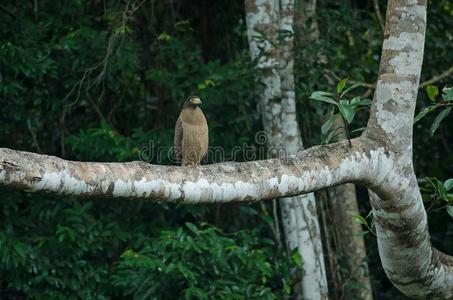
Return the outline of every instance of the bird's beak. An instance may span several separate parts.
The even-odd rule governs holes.
[[[194,98],[190,98],[192,99],[190,100],[192,104],[197,105],[201,105],[201,103],[202,103],[200,98],[198,97],[192,97]]]

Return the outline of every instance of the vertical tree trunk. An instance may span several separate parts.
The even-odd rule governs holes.
[[[373,299],[365,248],[361,225],[354,220],[354,216],[360,214],[357,201],[355,185],[350,183],[329,188],[325,191],[327,196],[323,199],[324,204],[323,213],[327,214],[328,222],[323,222],[324,231],[331,233],[331,240],[326,242],[332,244],[329,250],[334,251],[334,253],[328,253],[329,257],[336,257],[330,261],[330,271],[338,274],[332,274],[332,279],[337,281],[334,285],[338,287],[337,294],[338,298],[348,298],[353,295],[363,299]],[[334,130],[343,126],[343,123],[339,117],[332,128]],[[336,141],[347,139],[344,130],[337,136]]]
[[[364,240],[361,234],[361,225],[354,221],[353,216],[359,214],[355,188],[354,184],[345,184],[339,186],[333,187],[326,190],[324,195],[320,201],[323,204],[321,208],[326,216],[323,224],[326,241],[331,246],[327,248],[329,260],[331,276],[338,297],[345,297],[347,293],[352,293],[360,298],[369,300],[373,298],[369,275],[368,266],[366,262],[366,253]],[[302,46],[318,41],[320,33],[316,17],[316,0],[297,0],[296,26],[298,30],[297,39],[297,45]],[[326,57],[318,57],[314,54],[309,57],[303,57],[311,62],[319,60],[326,61]],[[338,136],[336,141],[344,140],[346,136],[343,128],[343,133]],[[338,119],[333,129],[339,128],[344,124]],[[350,288],[353,284],[354,288]],[[339,270],[346,270],[342,272]]]
[[[303,32],[303,34],[299,34],[297,38],[303,42],[299,44],[302,44],[305,42],[309,42],[318,40],[320,34],[318,24],[316,17],[316,12],[317,0],[296,0],[296,10],[295,19],[296,25],[299,30],[299,32]]]
[[[293,35],[294,15],[294,4],[293,0],[274,1],[270,0],[246,0],[247,30],[252,58],[257,60],[257,67],[262,72],[260,78],[264,88],[260,92],[260,106],[264,128],[268,136],[272,156],[292,155],[303,148],[300,132],[296,117],[296,110],[294,80],[294,39]],[[298,294],[298,298],[309,299],[327,299],[327,286],[319,225],[314,196],[313,193],[296,197],[284,198],[279,200],[287,245],[290,250],[297,249],[303,259],[303,273],[300,286],[302,291]]]

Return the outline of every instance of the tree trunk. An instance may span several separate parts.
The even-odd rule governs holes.
[[[326,189],[325,205],[326,211],[330,222],[324,222],[325,230],[331,232],[333,236],[333,244],[332,249],[336,253],[329,253],[329,256],[336,255],[335,263],[337,267],[331,267],[331,272],[337,272],[336,276],[331,277],[337,279],[336,286],[341,287],[337,291],[339,297],[348,298],[355,296],[361,299],[373,299],[372,290],[370,281],[368,264],[366,260],[366,254],[365,243],[363,238],[361,225],[355,221],[354,216],[360,215],[356,194],[355,184],[348,183],[340,185]],[[337,141],[346,140],[345,129],[341,129],[343,123],[341,118],[337,118],[331,130],[339,130],[339,133],[335,139]]]
[[[260,77],[263,87],[259,94],[263,126],[268,137],[270,154],[276,157],[283,157],[287,155],[293,155],[303,148],[300,132],[296,117],[295,89],[294,84],[294,40],[293,36],[294,12],[294,4],[292,0],[273,1],[246,0],[246,11],[247,29],[252,59],[257,60],[257,67],[260,72]],[[319,225],[314,194],[310,193],[306,195],[279,199],[283,225],[288,249],[292,252],[296,248],[303,259],[303,272],[300,285],[296,292],[297,298],[306,299],[328,299],[327,286]]]
[[[362,184],[372,191],[370,201],[373,209],[379,252],[384,271],[395,286],[409,297],[424,299],[453,299],[453,258],[432,247],[428,230],[427,218],[412,163],[412,139],[413,121],[423,56],[426,22],[426,0],[388,0],[386,26],[379,75],[367,128],[361,137],[351,140],[351,145],[344,141],[333,144],[313,147],[284,158],[238,163],[229,162],[204,166],[167,166],[153,165],[142,162],[110,163],[77,162],[64,160],[56,157],[0,148],[0,184],[25,191],[42,191],[67,195],[142,198],[183,203],[254,201],[294,196],[349,182]]]
[[[366,257],[365,245],[360,224],[354,221],[353,215],[360,215],[358,207],[354,184],[345,184],[328,189],[320,201],[324,205],[320,205],[320,209],[326,209],[320,213],[325,214],[329,221],[322,224],[326,239],[326,243],[330,243],[330,247],[326,247],[329,259],[331,278],[336,282],[332,284],[335,288],[330,292],[338,297],[347,297],[353,295],[363,299],[369,300],[373,298]],[[296,39],[298,47],[303,47],[318,41],[320,34],[316,14],[316,0],[296,0],[297,9],[295,18],[297,31]],[[319,61],[327,62],[327,57],[311,52],[302,59],[312,63]],[[342,133],[338,135],[335,141],[345,140],[346,137],[341,119],[337,119],[333,130],[338,129]]]

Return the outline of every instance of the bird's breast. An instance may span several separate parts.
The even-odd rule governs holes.
[[[206,125],[198,125],[184,124],[183,127],[184,128],[183,133],[183,146],[202,147],[207,143],[208,131],[208,129]]]

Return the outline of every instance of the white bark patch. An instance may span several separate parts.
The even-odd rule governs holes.
[[[407,80],[405,81],[401,81],[397,83],[386,83],[378,80],[376,91],[376,97],[378,100],[375,104],[377,108],[376,118],[382,129],[388,134],[395,135],[400,128],[405,128],[413,123],[413,116],[406,111],[408,110],[403,110],[402,107],[409,106],[414,96],[413,92],[415,84]],[[389,107],[384,108],[384,105],[390,101],[393,101],[388,104]]]
[[[420,58],[421,54],[421,52],[412,51],[410,52],[401,52],[389,61],[389,64],[393,66],[395,69],[395,74],[400,75],[417,75],[419,72],[419,65],[413,63],[413,61],[415,61]]]
[[[175,183],[169,183],[163,180],[149,180],[142,178],[141,180],[137,181],[130,180],[124,181],[120,179],[120,180],[115,181],[113,190],[112,195],[115,197],[127,197],[127,195],[131,195],[137,197],[142,197],[147,198],[154,194],[160,193],[164,197],[173,200],[179,199],[183,195],[179,189],[180,185]]]
[[[207,182],[209,181],[202,179],[195,182],[187,182],[183,185],[182,190],[187,200],[186,202],[191,202],[191,199],[203,199],[208,200],[208,198],[210,202],[229,202],[234,200],[239,201],[244,200],[248,197],[251,197],[258,192],[256,185],[252,184],[239,180],[233,183],[224,183],[220,184]]]
[[[41,180],[37,181],[33,189],[34,190],[47,190],[51,191],[62,187],[66,188],[70,190],[70,194],[83,194],[91,192],[94,188],[86,184],[86,182],[82,180],[76,178],[72,176],[66,171],[61,171],[57,172],[50,172],[43,175]]]
[[[391,36],[385,40],[384,39],[383,46],[383,50],[393,50],[397,51],[413,49],[419,49],[421,44],[423,46],[424,35],[418,32],[416,33],[407,32],[403,32],[397,37]]]
[[[368,157],[365,153],[357,152],[342,160],[338,167],[332,168],[327,167],[303,172],[298,176],[283,174],[281,176],[264,179],[257,177],[251,177],[249,182],[240,180],[230,183],[226,182],[221,184],[214,182],[210,182],[205,179],[201,179],[196,181],[187,181],[179,185],[175,184],[172,188],[168,188],[168,183],[155,181],[151,182],[129,182],[117,181],[115,184],[115,190],[114,194],[119,195],[126,193],[135,193],[139,194],[147,190],[156,192],[166,188],[169,191],[165,193],[165,197],[169,197],[169,199],[177,199],[181,196],[177,191],[182,191],[184,195],[184,202],[228,202],[234,200],[238,201],[266,197],[271,190],[276,195],[288,195],[297,194],[301,192],[313,190],[315,186],[329,186],[335,184],[339,178],[357,178],[359,170],[361,176],[369,178],[373,178],[377,175],[382,176],[382,180],[387,180],[392,173],[393,160],[386,155],[383,147],[370,152]],[[122,191],[117,193],[117,186]]]

